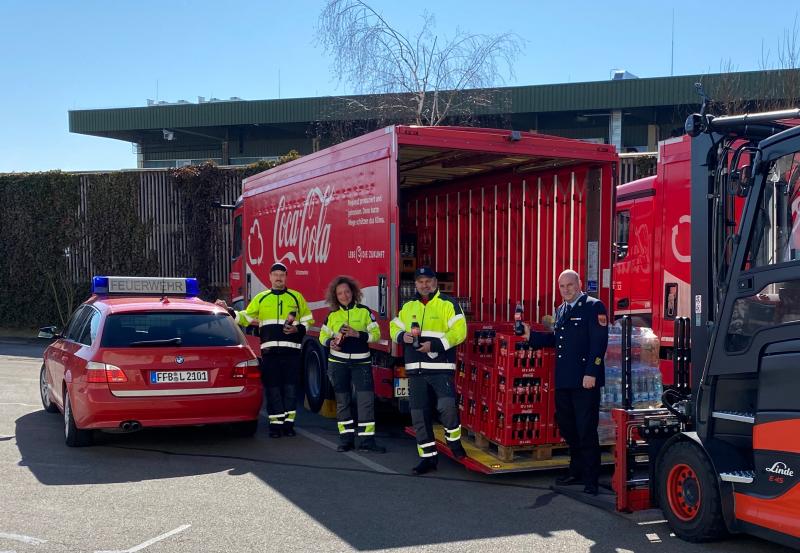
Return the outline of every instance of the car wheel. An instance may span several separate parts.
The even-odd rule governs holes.
[[[659,460],[656,470],[657,476],[657,495],[659,503],[670,525],[678,537],[691,542],[704,542],[723,538],[728,534],[723,517],[720,492],[714,468],[702,450],[691,442],[677,442],[669,445]]]
[[[237,437],[251,437],[256,433],[258,425],[258,420],[253,420],[251,421],[246,421],[233,423],[232,422],[230,426],[232,434]]]
[[[70,447],[80,447],[92,444],[93,434],[93,430],[78,429],[75,423],[68,390],[64,390],[64,412],[65,434],[65,442]]]
[[[317,413],[321,409],[325,399],[331,397],[332,393],[332,389],[327,374],[327,361],[324,349],[318,344],[311,342],[307,347],[304,353],[303,360],[304,364],[305,390],[309,408],[313,413]]]
[[[58,406],[52,401],[50,393],[50,387],[47,381],[46,366],[42,364],[39,377],[41,401],[45,411],[49,413],[54,413],[58,412]]]

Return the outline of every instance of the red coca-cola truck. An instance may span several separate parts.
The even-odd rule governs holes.
[[[245,179],[242,196],[234,211],[234,258],[230,275],[231,297],[238,310],[269,284],[268,268],[277,260],[288,265],[288,286],[303,293],[316,319],[303,347],[303,375],[309,407],[316,412],[330,395],[325,352],[315,338],[328,310],[324,300],[328,283],[339,273],[356,277],[364,292],[364,303],[376,311],[383,338],[373,346],[372,358],[376,393],[382,399],[404,398],[407,392],[401,349],[389,339],[388,323],[414,291],[413,270],[424,263],[437,269],[441,290],[457,298],[471,322],[513,321],[516,304],[522,302],[525,321],[545,321],[560,302],[556,280],[560,271],[571,266],[581,274],[586,291],[609,303],[611,286],[611,239],[613,188],[618,158],[613,146],[516,131],[474,128],[390,126],[301,158]]]
[[[656,174],[618,186],[616,192],[613,255],[613,312],[615,317],[630,315],[635,326],[652,328],[660,341],[660,366],[664,385],[675,385],[673,360],[674,344],[674,322],[676,318],[690,316],[692,308],[691,291],[690,189],[691,179],[691,136],[683,135],[659,143]],[[732,204],[732,212],[727,215],[730,226],[737,226],[745,201],[737,196]],[[752,157],[747,150],[736,159],[738,167],[749,166]]]

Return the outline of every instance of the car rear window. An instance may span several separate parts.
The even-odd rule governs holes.
[[[112,348],[141,347],[199,347],[232,346],[243,344],[244,340],[233,319],[226,314],[196,313],[189,312],[127,313],[109,315],[102,333],[101,346]]]

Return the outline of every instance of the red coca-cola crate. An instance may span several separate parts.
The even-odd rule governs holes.
[[[476,399],[468,397],[463,397],[463,409],[460,409],[460,422],[463,428],[464,427],[475,432],[479,431],[479,425],[477,424],[479,420],[478,413],[478,402]]]
[[[493,402],[496,395],[495,390],[496,390],[497,372],[493,363],[477,363],[476,397],[482,400]]]
[[[465,342],[458,347],[458,352],[462,354],[465,359],[487,362],[493,362],[496,357],[497,351],[497,341],[496,337],[498,333],[504,333],[513,332],[513,324],[505,322],[472,322],[467,325],[467,336]]]
[[[549,409],[552,383],[548,375],[538,375],[513,378],[509,381],[502,376],[498,376],[498,385],[495,389],[494,402],[498,409],[507,413],[515,413],[533,409],[540,410]]]
[[[549,443],[550,435],[549,428],[550,424],[547,409],[533,409],[517,413],[507,413],[496,409],[492,430],[486,436],[494,443],[505,446],[538,445]]]

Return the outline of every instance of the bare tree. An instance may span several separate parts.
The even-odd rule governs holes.
[[[349,85],[355,93],[366,96],[341,98],[345,108],[365,113],[374,118],[413,122],[418,125],[440,125],[448,118],[469,117],[489,109],[502,100],[503,94],[489,88],[503,83],[504,70],[513,78],[513,62],[520,53],[523,42],[514,32],[495,35],[473,34],[457,30],[451,39],[435,34],[435,18],[427,12],[422,17],[422,26],[414,36],[406,35],[393,26],[378,12],[362,0],[328,0],[319,18],[318,25],[319,44],[333,57],[332,71],[340,82]]]
[[[766,111],[800,107],[800,26],[796,15],[791,27],[787,27],[777,41],[775,61],[772,60],[772,50],[762,42],[758,66],[763,73],[755,90],[747,87],[737,68],[730,59],[720,64],[720,75],[709,82],[709,92],[714,101],[712,111],[717,114],[733,114],[751,111]]]

